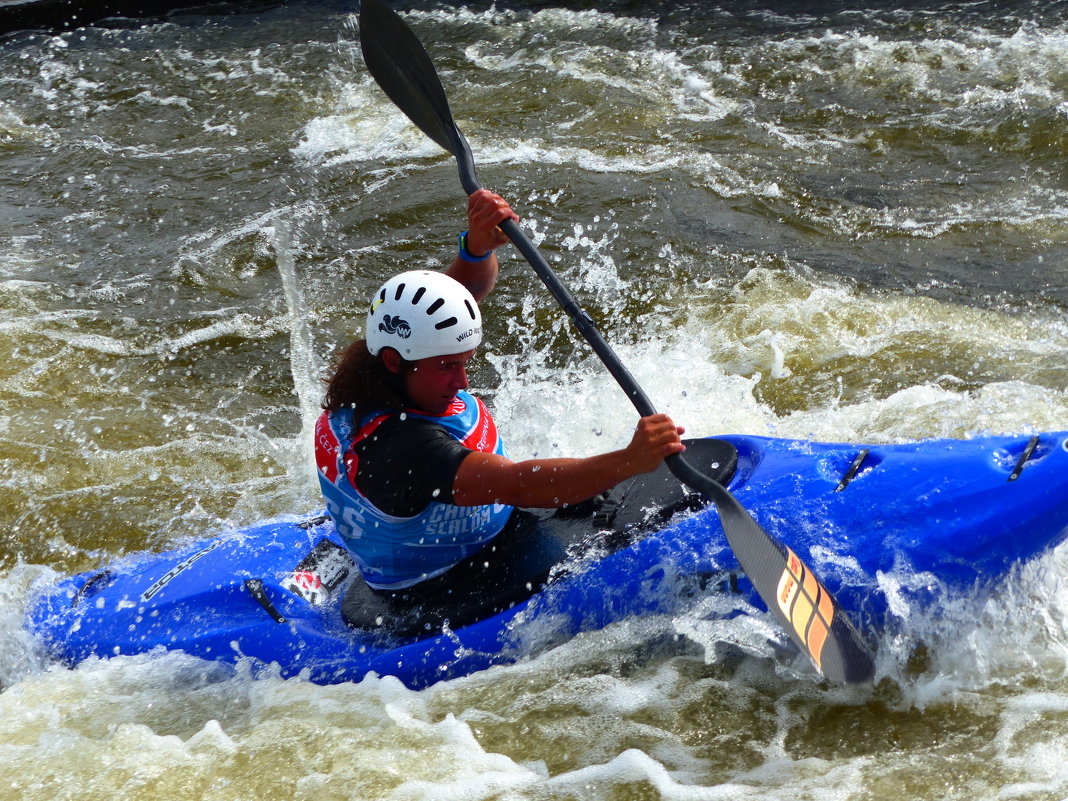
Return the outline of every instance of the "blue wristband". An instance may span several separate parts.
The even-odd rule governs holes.
[[[459,236],[459,257],[464,261],[475,263],[479,263],[484,261],[492,255],[493,251],[492,249],[488,252],[480,256],[476,256],[469,251],[467,247],[467,240],[468,232],[464,231]]]

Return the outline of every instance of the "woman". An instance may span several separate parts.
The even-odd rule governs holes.
[[[440,575],[498,535],[516,507],[552,508],[581,502],[635,475],[654,470],[666,456],[683,451],[680,429],[665,414],[642,417],[628,447],[586,458],[510,460],[486,406],[468,392],[466,368],[483,336],[478,302],[491,292],[499,272],[494,249],[508,240],[498,226],[507,219],[519,221],[503,197],[481,189],[468,198],[468,230],[460,236],[459,254],[445,272],[416,271],[403,273],[387,281],[373,297],[367,317],[365,337],[349,345],[328,385],[323,412],[316,426],[316,456],[322,492],[341,537],[354,556],[367,584],[378,591],[408,588]]]

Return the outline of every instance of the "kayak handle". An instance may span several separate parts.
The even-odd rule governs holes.
[[[272,618],[277,623],[285,623],[286,619],[278,610],[267,595],[262,579],[256,578],[244,580],[243,585],[257,602]]]

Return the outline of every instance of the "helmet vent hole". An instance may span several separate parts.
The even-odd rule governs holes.
[[[438,323],[434,326],[436,330],[440,330],[456,325],[458,321],[456,317],[451,317]]]
[[[472,320],[475,320],[476,318],[475,312],[470,302],[465,299],[464,302],[470,316]]]
[[[426,287],[419,287],[415,293],[411,300],[412,305],[416,305],[420,300],[426,291]]]
[[[400,300],[402,297],[405,289],[406,283],[400,283],[397,287],[395,294],[395,300]]]
[[[445,304],[445,300],[442,298],[438,298],[427,308],[426,313],[428,315],[432,315]]]

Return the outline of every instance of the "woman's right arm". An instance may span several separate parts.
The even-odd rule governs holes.
[[[680,439],[683,429],[675,426],[667,415],[657,414],[641,419],[629,445],[623,449],[585,458],[534,459],[518,462],[493,454],[472,452],[461,463],[454,480],[452,494],[453,503],[462,507],[498,503],[524,507],[551,508],[578,503],[607,490],[631,476],[655,470],[665,457],[686,450]]]

